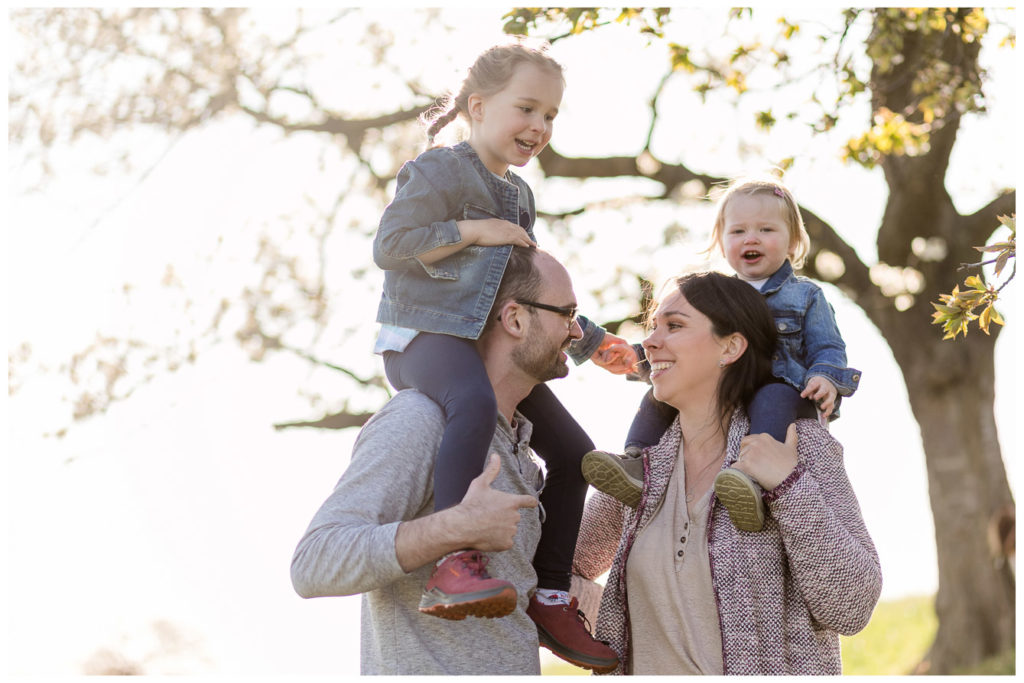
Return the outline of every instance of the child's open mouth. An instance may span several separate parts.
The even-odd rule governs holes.
[[[520,150],[526,153],[532,153],[535,147],[536,147],[536,143],[530,143],[516,138],[515,142]]]

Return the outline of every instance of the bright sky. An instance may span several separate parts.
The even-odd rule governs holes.
[[[355,431],[273,430],[274,423],[316,415],[303,392],[338,398],[339,381],[312,371],[304,361],[272,353],[264,363],[250,363],[232,342],[202,353],[197,364],[158,378],[102,417],[74,426],[62,440],[42,436],[63,422],[62,384],[48,377],[32,377],[8,402],[10,668],[12,673],[75,674],[102,647],[142,662],[148,673],[338,674],[358,672],[358,597],[303,601],[293,593],[288,573],[291,553],[308,522],[345,467]],[[8,349],[29,341],[37,358],[53,366],[90,342],[97,332],[171,337],[180,315],[178,297],[158,286],[169,262],[201,305],[252,277],[252,236],[307,196],[332,198],[338,166],[317,137],[282,140],[273,132],[238,121],[213,125],[185,137],[144,181],[90,177],[84,173],[102,145],[59,160],[66,173],[40,194],[21,195],[14,168],[8,180]],[[858,308],[828,287],[853,364],[865,377],[832,432],[846,447],[846,465],[883,561],[884,598],[931,593],[936,587],[934,541],[920,439],[893,356]],[[587,154],[596,138],[602,153],[630,152],[646,133],[642,98],[612,92],[606,78],[626,54],[594,35],[556,46],[555,56],[567,64],[568,87],[553,142],[565,154]],[[976,210],[1001,186],[1015,183],[1017,169],[1004,141],[1013,124],[1013,61],[1004,54],[992,55],[988,119],[963,125],[948,185],[961,211]],[[885,196],[881,177],[842,167],[832,157],[835,146],[811,146],[787,178],[799,201],[832,222],[869,262]],[[763,154],[741,158],[723,122],[738,114],[685,102],[687,115],[657,142],[669,162],[674,148],[689,165],[713,173],[730,173],[783,155],[784,135],[765,140]],[[585,365],[552,386],[602,448],[619,446],[644,388]],[[610,318],[620,311],[602,308],[582,283],[624,258],[648,258],[656,283],[699,259],[692,248],[651,250],[630,232],[625,245],[620,225],[606,225],[604,255],[587,265],[542,227],[539,242],[571,265],[583,311]],[[1010,287],[1006,328],[997,347],[997,416],[1005,455],[1016,451],[1013,390],[1016,288]],[[466,20],[465,41],[446,47],[460,64],[500,37],[493,23]],[[380,362],[369,351],[373,327],[367,325],[333,356],[366,375]],[[347,325],[372,321],[377,296],[356,296],[335,282]],[[632,45],[630,56],[651,67],[634,80],[638,93],[653,85],[662,63],[660,53]],[[188,652],[157,654],[172,647],[158,642],[153,622],[170,623]],[[335,232],[335,249],[368,258],[370,245]],[[155,160],[166,143],[140,135],[139,151]],[[538,201],[549,210],[561,209],[559,192]],[[1015,488],[1016,466],[1007,456],[1011,485]],[[124,282],[136,283],[129,298],[120,289]],[[332,68],[317,77],[341,74],[336,58]],[[690,213],[694,228],[706,217]],[[437,76],[449,85],[456,73]]]

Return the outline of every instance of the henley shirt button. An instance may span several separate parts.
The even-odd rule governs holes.
[[[684,552],[683,550],[679,550],[677,553],[677,556],[680,557],[684,556]]]
[[[683,535],[680,539],[681,544],[686,542],[686,537],[684,536]]]

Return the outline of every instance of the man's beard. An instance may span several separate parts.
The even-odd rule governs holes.
[[[534,337],[530,337],[512,351],[511,358],[517,367],[540,383],[553,379],[565,377],[568,373],[568,366],[562,356],[562,348],[567,345],[565,339],[558,347]]]

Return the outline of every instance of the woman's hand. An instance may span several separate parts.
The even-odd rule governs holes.
[[[803,398],[810,398],[815,401],[824,418],[828,418],[834,410],[838,391],[834,384],[826,378],[819,375],[815,375],[808,380],[805,388],[800,395]]]
[[[748,435],[741,440],[739,459],[733,464],[734,468],[742,471],[755,480],[766,490],[774,489],[791,474],[798,462],[797,449],[798,439],[795,424],[791,423],[788,428],[785,443],[780,443],[771,436],[764,433]]]
[[[634,371],[639,360],[636,350],[625,340],[606,331],[603,341],[590,359],[593,363],[613,374],[626,374]]]
[[[456,224],[463,238],[464,245],[493,246],[509,245],[525,247],[537,246],[535,242],[531,239],[524,228],[507,220],[494,218],[486,219],[470,219],[458,221]]]

